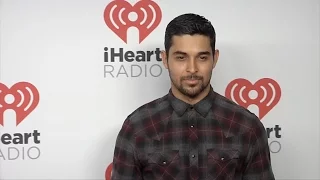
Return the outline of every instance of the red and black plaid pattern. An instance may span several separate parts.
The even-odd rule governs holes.
[[[260,121],[254,114],[243,108],[217,93],[211,88],[210,93],[202,100],[198,103],[192,106],[174,97],[171,91],[163,97],[148,103],[140,107],[127,117],[117,137],[114,154],[113,165],[112,180],[215,180],[274,180],[270,157],[270,153],[265,129]]]

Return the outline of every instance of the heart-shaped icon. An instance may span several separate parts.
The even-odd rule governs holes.
[[[281,96],[281,89],[278,83],[274,80],[270,78],[264,78],[259,80],[254,84],[247,80],[242,78],[233,80],[229,83],[225,91],[225,96],[229,99],[246,108],[250,105],[254,105],[258,106],[259,110],[259,119],[261,120],[271,109],[275,107],[279,101]],[[257,94],[257,96],[253,98],[249,96],[250,91],[255,91]]]
[[[4,114],[5,110],[10,109],[14,110],[16,114],[16,125],[19,125],[37,106],[39,102],[39,93],[36,87],[33,85],[27,82],[20,82],[15,84],[10,88],[9,88],[5,85],[1,83],[0,84],[0,125],[4,126]],[[6,101],[6,96],[7,96],[10,95],[15,99],[11,102]]]
[[[132,27],[136,27],[139,31],[139,44],[159,25],[162,18],[162,13],[160,8],[154,1],[150,0],[140,0],[133,6],[126,1],[122,0],[115,0],[107,5],[104,11],[104,20],[107,26],[120,38],[127,44],[127,32],[128,28]],[[130,20],[129,14],[132,13],[138,17],[134,20]]]

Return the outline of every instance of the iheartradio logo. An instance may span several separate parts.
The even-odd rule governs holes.
[[[20,82],[15,84],[10,88],[9,88],[5,85],[1,83],[0,84],[0,125],[4,126],[4,114],[5,110],[11,109],[15,111],[16,115],[16,124],[17,126],[36,108],[39,102],[39,93],[35,86],[27,82]]]
[[[160,23],[162,17],[162,13],[160,8],[154,1],[150,0],[139,0],[136,4],[132,6],[129,2],[122,0],[114,0],[105,7],[104,14],[104,20],[107,26],[120,38],[127,44],[127,32],[128,28],[132,27],[136,27],[139,31],[139,43],[141,43]]]
[[[261,120],[271,109],[275,107],[279,101],[281,96],[281,89],[279,85],[275,80],[268,78],[264,78],[259,80],[253,84],[249,81],[245,79],[240,78],[234,80],[229,83],[225,91],[225,96],[229,99],[233,101],[246,108],[251,105],[256,105],[259,109],[259,119]],[[251,96],[250,98],[250,93],[252,93]]]

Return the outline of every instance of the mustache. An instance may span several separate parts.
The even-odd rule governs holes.
[[[190,76],[185,76],[180,79],[182,80],[201,80],[204,78],[202,76],[192,75],[188,75]]]

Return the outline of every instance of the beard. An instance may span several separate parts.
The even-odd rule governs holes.
[[[204,82],[204,78],[201,76],[194,75],[184,76],[179,79],[180,80],[175,80],[172,78],[170,70],[169,71],[169,75],[172,83],[179,92],[186,96],[190,98],[194,98],[198,96],[200,94],[209,86],[210,82],[211,76],[207,82]],[[198,80],[198,83],[193,85],[194,84],[190,85],[184,83],[185,80]],[[180,82],[177,82],[178,81]]]

